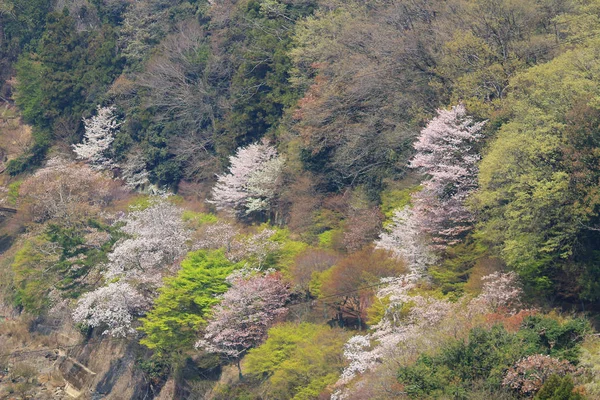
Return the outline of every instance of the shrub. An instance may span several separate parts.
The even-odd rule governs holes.
[[[550,376],[546,382],[535,397],[534,400],[582,400],[586,398],[578,393],[574,392],[574,386],[572,378],[568,375],[563,377],[556,374]]]

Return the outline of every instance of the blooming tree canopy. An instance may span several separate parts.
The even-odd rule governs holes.
[[[136,331],[132,328],[133,319],[137,315],[142,315],[145,310],[150,306],[150,301],[145,297],[140,294],[129,284],[123,281],[119,281],[100,288],[84,295],[79,299],[77,308],[73,313],[73,320],[77,323],[84,323],[88,326],[93,327],[103,326],[107,328],[102,333],[113,336],[126,336]]]
[[[482,137],[481,131],[485,122],[474,123],[471,117],[467,116],[465,107],[461,104],[449,110],[438,110],[438,116],[431,120],[421,132],[414,146],[417,153],[410,163],[410,167],[419,169],[429,177],[423,184],[423,189],[413,195],[414,212],[422,231],[430,235],[436,248],[442,249],[449,245],[456,244],[464,234],[471,229],[473,217],[463,203],[476,187],[479,155],[473,147]]]
[[[235,155],[230,157],[229,173],[218,176],[218,180],[212,192],[213,199],[209,201],[214,204],[220,209],[232,209],[244,215],[257,211],[263,211],[268,210],[277,191],[284,160],[278,154],[274,147],[264,143],[256,143],[238,149]]]
[[[433,264],[436,259],[435,255],[431,252],[421,232],[420,227],[414,213],[410,207],[406,207],[395,211],[393,217],[392,222],[387,231],[382,233],[379,240],[375,242],[376,248],[384,249],[391,252],[396,257],[401,259],[405,262],[411,273],[416,277],[422,276],[429,266]]]
[[[121,177],[125,182],[128,187],[134,189],[146,186],[149,182],[149,174],[146,168],[146,161],[141,151],[142,150],[135,150],[128,155],[126,160],[121,166]]]
[[[231,287],[223,296],[221,303],[215,307],[213,316],[207,327],[203,338],[196,343],[196,347],[204,349],[209,352],[218,353],[226,357],[237,360],[249,349],[262,342],[266,336],[267,331],[273,322],[285,314],[287,310],[284,306],[290,295],[289,287],[281,278],[280,274],[268,272],[264,273],[257,273],[247,276],[236,272],[230,277]]]
[[[495,273],[483,277],[484,286],[480,295],[468,302],[464,300],[453,303],[443,299],[411,293],[416,284],[409,276],[382,279],[383,286],[377,293],[378,299],[388,305],[380,322],[371,327],[372,332],[366,335],[355,335],[346,344],[344,354],[350,363],[344,370],[337,384],[342,387],[350,382],[355,376],[377,368],[384,360],[409,358],[425,350],[429,343],[445,331],[450,332],[455,328],[452,322],[458,315],[467,313],[470,319],[477,315],[504,310],[512,312],[519,303],[521,292],[514,273]],[[340,389],[333,398],[340,399],[344,398],[344,390]]]
[[[567,360],[562,360],[548,355],[536,354],[524,358],[520,360],[506,372],[502,384],[504,387],[508,387],[526,396],[531,396],[540,390],[545,382],[553,375],[564,376],[568,374],[581,374],[583,371],[577,368]]]
[[[84,160],[94,168],[100,170],[110,168],[114,163],[107,154],[116,133],[121,123],[117,122],[117,118],[114,106],[106,107],[98,106],[96,115],[88,119],[84,119],[85,129],[84,138],[82,143],[73,145],[74,152],[76,153],[78,159]]]
[[[115,187],[114,182],[97,171],[92,170],[88,165],[82,166],[57,157],[49,159],[45,166],[37,171],[30,177],[24,181],[20,188],[20,192],[23,202],[28,205],[29,211],[35,221],[40,223],[51,220],[62,225],[72,225],[77,221],[85,220],[91,216],[99,212],[100,207],[105,206],[110,202],[117,189]]]
[[[109,284],[84,295],[78,302],[73,316],[76,321],[93,327],[100,326],[107,326],[106,332],[116,337],[135,332],[131,325],[135,317],[145,314],[158,294],[157,290],[163,283],[163,277],[173,272],[173,263],[187,252],[189,233],[181,218],[181,210],[167,201],[157,200],[148,208],[131,212],[116,223],[124,223],[120,230],[129,236],[117,242],[113,250],[108,256],[109,262],[105,267],[104,276]]]
[[[183,256],[188,249],[187,243],[190,233],[183,223],[181,216],[182,210],[169,202],[162,200],[158,200],[148,208],[131,212],[120,221],[124,224],[120,230],[130,236],[115,244],[113,252],[109,254],[109,263],[104,276],[108,279],[123,278],[154,287],[161,285],[163,271],[172,265],[176,259]]]

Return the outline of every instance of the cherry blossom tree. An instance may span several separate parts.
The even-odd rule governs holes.
[[[88,119],[84,119],[85,129],[84,138],[82,143],[73,145],[74,152],[76,153],[78,159],[84,160],[93,168],[99,170],[107,169],[114,165],[113,161],[108,154],[111,145],[114,140],[115,135],[121,124],[117,120],[114,106],[106,107],[97,106],[97,115]]]
[[[106,327],[102,334],[109,334],[112,336],[126,336],[135,332],[132,326],[135,316],[143,315],[150,305],[150,300],[140,294],[129,284],[123,281],[119,281],[100,288],[84,295],[79,300],[77,308],[73,313],[73,320],[77,323],[83,323],[90,327],[97,327],[101,326]]]
[[[474,123],[471,117],[467,116],[465,107],[461,104],[449,110],[438,110],[438,116],[431,120],[421,132],[414,146],[417,153],[410,163],[410,167],[420,169],[428,178],[423,184],[423,189],[413,195],[414,212],[421,230],[431,236],[435,248],[442,249],[449,245],[455,244],[472,228],[473,217],[464,204],[468,196],[476,189],[478,168],[477,163],[480,157],[474,146],[482,137],[481,131],[485,122]]]
[[[133,189],[142,188],[149,184],[149,174],[146,168],[146,161],[141,150],[131,151],[121,168],[121,177],[125,182],[128,187]]]
[[[145,209],[131,212],[116,222],[116,224],[123,224],[120,230],[128,236],[117,242],[108,257],[108,262],[103,273],[108,284],[93,291],[80,298],[72,315],[76,321],[92,327],[107,326],[106,332],[114,336],[122,336],[135,331],[130,327],[136,316],[145,315],[158,293],[158,289],[163,283],[163,277],[174,272],[176,260],[186,254],[190,235],[181,218],[182,210],[163,199],[155,199],[152,205]]]
[[[473,299],[469,305],[474,310],[480,309],[480,312],[485,312],[486,310],[497,311],[506,311],[510,313],[516,312],[521,307],[521,299],[523,292],[521,285],[515,272],[512,271],[507,273],[496,272],[482,277],[483,286],[480,295]]]
[[[266,260],[269,255],[278,251],[281,247],[280,243],[271,240],[276,231],[272,229],[264,229],[256,233],[243,236],[238,229],[232,224],[224,222],[218,222],[207,226],[201,234],[200,238],[195,244],[195,249],[224,249],[226,258],[233,262],[238,262],[244,260],[248,260],[260,268]]]
[[[178,207],[162,199],[156,199],[152,205],[145,209],[131,212],[118,222],[124,224],[120,230],[129,236],[117,243],[108,257],[109,261],[105,274],[106,278],[110,280],[118,278],[122,278],[153,287],[161,286],[163,272],[187,252],[190,232],[185,226],[181,218],[182,210]]]
[[[423,276],[429,266],[433,264],[436,260],[435,255],[431,252],[424,236],[421,231],[419,223],[412,209],[407,205],[404,209],[395,210],[392,221],[387,231],[382,233],[379,239],[375,242],[376,248],[383,249],[389,251],[396,257],[403,260],[415,278]]]
[[[23,206],[27,208],[34,221],[41,223],[50,220],[59,224],[69,226],[97,214],[103,206],[108,205],[119,190],[117,183],[86,166],[78,165],[58,157],[54,157],[48,160],[44,168],[40,169],[24,181],[19,190]]]
[[[418,337],[423,337],[423,332],[436,328],[442,320],[453,313],[456,306],[448,301],[427,296],[415,295],[410,294],[410,290],[416,287],[414,282],[408,275],[396,278],[386,278],[382,279],[383,286],[376,295],[380,300],[387,299],[388,306],[382,320],[372,328],[372,332],[366,335],[357,335],[349,339],[345,347],[344,355],[350,362],[343,372],[337,384],[343,385],[349,382],[357,375],[375,368],[400,350],[399,346],[402,342],[405,351],[411,348],[411,341]],[[407,315],[403,306],[410,304],[410,309]]]
[[[259,273],[255,273],[248,276],[242,272],[235,273],[228,279],[232,286],[223,296],[221,303],[215,307],[213,316],[205,330],[204,337],[196,343],[196,347],[212,353],[217,353],[236,362],[241,379],[242,373],[239,361],[246,351],[262,342],[265,338],[268,330],[272,323],[283,316],[287,310],[284,306],[290,296],[289,285],[282,281],[280,274],[269,271],[265,273]]]
[[[230,157],[229,173],[218,176],[218,180],[212,192],[213,199],[208,201],[216,205],[218,209],[227,209],[234,210],[240,215],[247,215],[253,212],[264,211],[268,210],[272,201],[276,196],[284,161],[277,153],[275,148],[265,143],[256,143],[238,149],[235,155]]]
[[[370,328],[371,332],[366,335],[357,335],[348,340],[343,354],[349,361],[349,365],[343,371],[337,384],[340,388],[331,399],[345,399],[345,386],[358,375],[374,370],[390,359],[408,360],[425,351],[429,348],[433,348],[439,337],[445,334],[452,335],[458,315],[464,314],[471,320],[477,316],[504,310],[510,313],[520,304],[521,292],[514,273],[495,273],[481,278],[485,283],[480,295],[471,300],[466,297],[456,302],[450,302],[446,300],[414,293],[413,289],[417,287],[416,282],[409,275],[381,279],[382,285],[376,296],[386,306],[382,320]]]
[[[531,396],[540,390],[543,385],[548,378],[553,375],[564,376],[568,374],[581,374],[583,370],[579,370],[567,360],[561,360],[547,355],[537,354],[522,359],[507,371],[501,385],[517,391],[526,396]]]

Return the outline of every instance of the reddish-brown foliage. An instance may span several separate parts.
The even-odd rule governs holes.
[[[529,310],[522,310],[517,313],[513,315],[509,314],[508,310],[499,310],[496,312],[485,315],[486,323],[490,325],[502,324],[507,331],[513,333],[517,332],[520,328],[522,324],[524,319],[530,316],[537,314],[536,310],[527,309]]]
[[[381,278],[397,276],[406,271],[404,263],[389,257],[388,252],[367,248],[348,256],[335,265],[330,273],[322,283],[321,297],[328,298],[327,302],[331,304],[337,311],[336,319],[341,322],[349,317],[357,320],[360,327],[364,323],[367,309],[371,304]]]

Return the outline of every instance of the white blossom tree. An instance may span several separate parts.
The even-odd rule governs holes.
[[[122,224],[121,231],[129,236],[117,242],[108,257],[108,261],[103,274],[108,284],[85,295],[79,300],[73,315],[76,321],[94,327],[103,325],[108,327],[105,332],[115,336],[134,332],[130,327],[133,320],[147,311],[156,297],[158,288],[162,285],[164,276],[174,273],[174,262],[187,253],[190,233],[181,219],[182,210],[163,199],[158,199],[146,209],[131,212],[115,223]],[[117,288],[126,289],[126,296]]]
[[[195,244],[195,249],[224,249],[225,255],[230,261],[235,262],[246,260],[251,262],[260,268],[266,260],[268,256],[278,251],[281,246],[278,242],[271,240],[277,231],[270,229],[264,229],[255,234],[242,235],[238,229],[232,224],[224,222],[217,222],[206,227],[202,233],[200,239]]]
[[[146,161],[141,151],[139,150],[135,150],[128,155],[121,168],[121,177],[129,188],[136,189],[146,187],[149,183],[149,174],[146,168]]]
[[[185,226],[182,220],[182,209],[164,200],[155,200],[151,206],[145,209],[131,212],[119,222],[124,224],[120,230],[129,236],[118,242],[108,257],[109,261],[105,274],[106,278],[110,280],[118,278],[125,279],[153,287],[160,285],[162,281],[162,274],[180,257],[184,256],[188,249],[188,241],[190,237],[190,231]]]
[[[469,305],[470,309],[480,312],[485,312],[486,310],[497,311],[502,311],[512,313],[516,312],[521,307],[521,299],[523,291],[517,275],[514,271],[506,273],[496,272],[485,276],[481,278],[483,285],[480,295],[473,299]]]
[[[100,170],[107,169],[115,164],[108,154],[110,147],[114,140],[115,135],[121,124],[117,120],[114,106],[106,107],[97,106],[97,115],[88,119],[84,119],[85,130],[83,142],[79,144],[74,144],[73,147],[78,159],[85,160],[92,168]]]
[[[382,279],[382,287],[377,294],[377,299],[387,305],[381,322],[371,327],[371,332],[366,335],[357,335],[349,339],[345,347],[344,354],[349,361],[349,365],[343,371],[337,384],[340,388],[331,399],[345,399],[345,388],[356,376],[380,367],[384,363],[393,359],[397,362],[409,360],[435,346],[441,336],[445,334],[452,335],[456,325],[465,322],[456,322],[462,313],[470,322],[478,315],[494,312],[506,312],[510,315],[516,311],[520,303],[521,290],[515,274],[493,273],[482,278],[484,286],[480,295],[471,300],[465,297],[461,301],[453,302],[411,292],[416,286],[415,281],[408,276]]]
[[[215,204],[218,209],[227,209],[234,210],[241,215],[245,215],[259,211],[265,211],[269,209],[272,201],[275,197],[280,183],[280,177],[284,163],[284,159],[278,155],[275,148],[265,143],[256,143],[238,149],[235,155],[230,157],[229,173],[218,176],[218,180],[212,191],[212,198],[209,202]]]
[[[415,278],[422,276],[426,272],[427,268],[435,262],[436,258],[429,247],[412,210],[408,205],[402,209],[396,210],[393,216],[392,222],[388,229],[380,235],[380,239],[375,242],[376,248],[383,249],[389,251],[396,257],[403,260]]]
[[[140,294],[129,284],[123,281],[119,281],[107,285],[84,295],[80,298],[76,309],[73,313],[73,320],[77,323],[83,323],[90,327],[106,327],[102,334],[108,334],[112,336],[126,336],[135,332],[132,325],[135,316],[141,315],[147,310],[150,305],[149,300]]]
[[[479,154],[475,151],[474,146],[482,137],[481,131],[485,122],[474,123],[471,117],[467,116],[465,107],[461,104],[449,110],[438,110],[438,116],[431,120],[421,132],[414,146],[417,153],[410,163],[410,167],[420,169],[428,178],[423,184],[423,189],[413,195],[414,213],[421,230],[431,236],[434,247],[440,249],[458,242],[463,235],[472,228],[473,216],[465,206],[465,200],[477,188],[477,179]]]
[[[201,348],[209,352],[220,354],[229,359],[236,361],[240,377],[243,377],[239,360],[246,351],[262,342],[265,338],[268,330],[272,323],[283,316],[287,310],[284,306],[290,296],[289,285],[282,281],[280,274],[268,271],[264,273],[254,273],[247,277],[243,274],[235,273],[230,277],[231,287],[222,297],[222,302],[215,307],[213,315],[205,331],[204,337],[196,343],[196,348]]]

